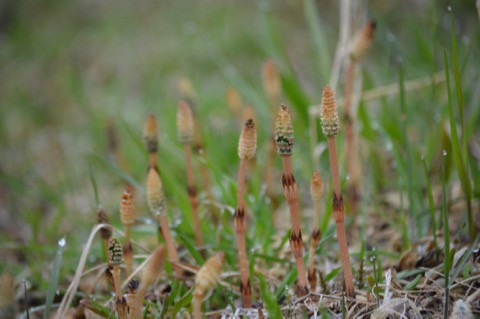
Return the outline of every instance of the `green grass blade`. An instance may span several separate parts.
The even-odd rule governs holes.
[[[145,194],[145,190],[143,186],[136,180],[131,176],[128,174],[124,172],[118,167],[110,162],[99,156],[95,155],[92,155],[88,158],[93,159],[119,177],[133,186],[139,191]]]
[[[331,62],[329,58],[330,54],[328,51],[329,46],[324,35],[324,31],[322,28],[318,14],[318,8],[314,0],[305,0],[304,3],[304,13],[306,20],[308,26],[311,34],[311,38],[316,52],[315,61],[318,61],[319,67],[319,71],[322,78],[326,79],[330,73],[331,69],[330,62]]]
[[[456,90],[457,99],[459,108],[460,116],[460,120],[462,132],[462,154],[465,159],[467,152],[466,140],[467,141],[465,133],[464,112],[463,105],[462,90],[460,76],[460,69],[458,59],[458,54],[455,34],[455,30],[453,14],[450,12],[451,28],[452,54],[454,79]]]
[[[408,140],[407,128],[407,124],[410,118],[405,99],[405,89],[404,85],[403,68],[400,64],[399,71],[399,90],[400,94],[401,120],[402,135],[403,143],[405,148],[406,156],[407,188],[409,203],[410,231],[410,235],[420,239],[421,235],[422,226],[418,224],[420,216],[417,211],[414,198],[413,171],[412,165],[413,167],[411,152],[412,154],[410,144]]]
[[[179,232],[177,234],[179,240],[181,244],[185,246],[185,247],[190,253],[197,263],[198,265],[202,265],[204,264],[204,260],[200,253],[198,251],[193,243],[185,236]]]
[[[451,134],[451,141],[454,160],[459,176],[462,188],[466,198],[467,211],[468,231],[471,243],[474,239],[475,235],[475,226],[473,220],[473,214],[471,204],[472,190],[468,173],[461,150],[455,119],[452,99],[450,89],[450,85],[449,68],[446,51],[444,51],[444,58],[446,79],[447,93],[448,99],[449,119]]]
[[[436,255],[438,251],[437,239],[436,234],[437,229],[436,224],[435,209],[435,205],[430,180],[427,167],[426,160],[423,156],[422,159],[423,167],[425,178],[426,189],[428,201],[430,214],[432,229],[433,236],[434,240],[434,244]]]
[[[278,306],[277,300],[269,290],[268,287],[267,283],[265,279],[262,274],[257,274],[257,278],[259,279],[260,285],[260,294],[267,310],[270,318],[281,318],[283,317],[282,312],[279,305]],[[284,286],[280,287],[284,290]]]
[[[54,261],[53,266],[52,272],[50,278],[45,305],[45,309],[43,317],[45,319],[49,318],[49,314],[54,300],[55,295],[57,290],[62,260],[63,251],[66,243],[65,238],[61,238],[58,242],[58,247]]]
[[[96,206],[96,207],[100,207],[100,203],[99,198],[97,185],[95,177],[93,173],[93,170],[92,165],[90,159],[89,161],[89,171],[90,179],[92,186],[93,189]]]

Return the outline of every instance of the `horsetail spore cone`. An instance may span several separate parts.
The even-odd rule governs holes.
[[[354,297],[354,289],[352,272],[349,257],[346,233],[344,221],[345,217],[343,200],[340,187],[340,182],[335,140],[337,134],[339,129],[337,109],[333,90],[327,84],[322,93],[321,118],[323,131],[327,138],[332,178],[333,192],[333,207],[332,211],[336,224],[337,237],[345,280],[346,290],[346,295],[350,297]]]
[[[130,229],[131,225],[135,222],[136,216],[136,209],[133,200],[132,195],[129,191],[125,191],[122,195],[120,203],[120,219],[125,228],[125,243],[123,249],[125,262],[127,271],[127,275],[130,275],[133,269],[133,251],[132,246],[130,240]]]
[[[280,156],[287,156],[293,154],[294,137],[294,133],[292,121],[290,112],[286,106],[282,104],[280,107],[276,117],[275,126],[274,137],[277,148],[277,151]]]
[[[254,158],[256,152],[257,142],[257,137],[255,125],[253,119],[248,119],[242,129],[241,134],[239,139],[238,150],[238,155],[241,160],[245,159],[246,160],[250,160]]]
[[[151,213],[156,216],[166,213],[166,201],[165,197],[162,183],[159,175],[156,169],[151,166],[148,171],[147,178],[146,186],[147,196],[147,202]]]
[[[201,221],[199,216],[198,207],[199,206],[197,194],[197,189],[195,185],[195,179],[193,169],[191,149],[191,142],[193,141],[194,129],[194,123],[192,111],[188,103],[184,101],[181,101],[178,107],[177,114],[177,129],[179,140],[184,146],[186,160],[187,180],[187,192],[189,196],[189,200],[192,211],[193,223],[196,245],[198,246],[202,246],[203,242],[201,230]]]
[[[150,114],[145,124],[144,129],[144,139],[148,153],[149,153],[149,158],[150,166],[156,166],[156,155],[158,151],[158,139],[157,135],[158,135],[157,123],[154,115]]]
[[[152,285],[157,279],[163,271],[165,259],[165,248],[162,244],[152,253],[150,258],[144,269],[141,277],[140,284],[138,288],[136,296],[135,313],[135,319],[141,319],[141,306],[148,287]]]
[[[116,266],[121,265],[123,261],[123,249],[121,244],[117,239],[113,238],[109,241],[108,251],[109,261],[110,265]]]
[[[278,154],[281,155],[283,167],[282,184],[285,198],[286,198],[289,206],[292,228],[292,232],[290,238],[290,243],[296,263],[298,278],[298,294],[301,296],[308,294],[307,281],[307,276],[303,258],[303,254],[302,250],[303,246],[301,227],[301,219],[298,198],[298,189],[293,172],[291,156],[293,152],[294,139],[292,119],[289,111],[285,105],[281,105],[278,111],[275,123],[275,140]]]
[[[243,198],[244,194],[245,178],[247,165],[247,161],[253,159],[255,155],[257,141],[255,125],[252,119],[248,119],[245,123],[242,129],[239,140],[238,149],[238,155],[240,159],[240,165],[238,175],[237,208],[234,217],[234,225],[237,236],[238,262],[239,264],[241,279],[240,290],[243,302],[245,308],[251,308],[251,291],[248,260],[247,255],[245,235],[246,230],[245,211],[245,203]]]
[[[354,61],[360,60],[364,57],[368,50],[371,46],[373,42],[376,27],[376,23],[373,19],[372,21],[367,22],[364,26],[355,36],[352,43],[349,54],[350,58]]]
[[[177,129],[179,141],[183,144],[189,144],[193,141],[194,129],[194,124],[192,111],[188,103],[184,101],[181,101],[178,108],[177,117]]]
[[[193,294],[193,315],[194,319],[202,319],[203,317],[201,307],[202,301],[205,297],[209,290],[215,288],[221,274],[221,273],[225,259],[225,253],[219,252],[209,258],[205,263],[200,269],[197,274],[195,280],[195,288]]]
[[[113,238],[109,242],[108,251],[109,263],[112,267],[112,274],[114,283],[116,298],[116,302],[118,315],[120,319],[125,319],[127,314],[126,309],[126,302],[123,296],[121,288],[120,271],[121,273],[120,266],[123,261],[123,249],[121,243],[117,239]]]
[[[169,222],[166,213],[166,201],[160,176],[155,168],[151,167],[148,172],[147,179],[147,202],[152,215],[156,218],[160,226],[161,232],[166,244],[169,256],[171,262],[178,263],[179,260],[176,248],[170,231]],[[180,276],[182,270],[174,265],[175,273]]]
[[[274,103],[277,103],[280,96],[280,77],[274,62],[269,59],[264,62],[262,71],[263,79],[263,85],[273,109]]]

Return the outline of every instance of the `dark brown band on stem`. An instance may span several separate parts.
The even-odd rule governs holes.
[[[282,185],[284,188],[288,188],[292,187],[296,183],[294,175],[292,174],[287,175],[283,174],[282,177]]]
[[[187,187],[187,193],[192,197],[196,197],[197,195],[197,191],[195,186],[191,185]]]
[[[312,241],[316,244],[320,241],[321,236],[321,232],[320,229],[316,228],[318,229],[314,229],[311,236]]]

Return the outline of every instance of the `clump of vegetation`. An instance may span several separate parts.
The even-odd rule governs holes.
[[[0,109],[1,141],[6,143],[0,162],[0,234],[4,262],[0,267],[0,317],[47,318],[470,318],[480,315],[480,233],[479,75],[475,66],[480,36],[473,4],[457,3],[447,10],[436,3],[405,2],[399,5],[349,2],[329,3],[307,0],[300,3],[286,2],[232,4],[176,2],[101,6],[96,2],[0,5],[0,26],[2,74],[7,81],[0,86],[1,101],[12,107]],[[340,19],[331,20],[331,10],[339,10]]]

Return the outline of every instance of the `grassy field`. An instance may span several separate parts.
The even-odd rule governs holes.
[[[411,296],[407,317],[443,317],[445,292],[450,288],[450,310],[456,300],[465,300],[478,318],[480,311],[479,298],[469,299],[480,287],[478,249],[480,222],[480,81],[478,58],[480,51],[479,15],[473,1],[458,1],[450,5],[443,1],[364,1],[352,4],[349,17],[339,17],[340,3],[333,1],[142,1],[132,2],[83,0],[79,1],[6,1],[0,3],[0,201],[0,270],[4,281],[0,313],[13,305],[18,315],[40,306],[30,317],[43,316],[43,305],[53,305],[52,315],[73,279],[100,206],[106,211],[113,227],[123,231],[118,208],[126,183],[133,185],[138,218],[131,231],[138,266],[158,244],[157,228],[148,211],[145,186],[148,156],[143,140],[143,125],[152,112],[158,121],[159,140],[158,167],[164,186],[172,231],[182,263],[194,270],[216,251],[226,252],[222,282],[204,304],[204,311],[214,317],[223,311],[229,316],[241,308],[233,215],[237,202],[238,140],[247,104],[253,106],[258,139],[256,157],[247,174],[246,201],[248,226],[246,236],[254,305],[263,308],[272,317],[342,316],[367,317],[373,313],[379,318],[395,306],[387,301]],[[321,240],[316,252],[315,265],[325,278],[325,287],[317,287],[306,300],[295,295],[296,269],[288,239],[291,227],[288,206],[282,192],[282,160],[277,154],[268,168],[272,121],[276,119],[263,86],[262,68],[267,58],[273,60],[281,76],[281,99],[291,110],[295,132],[293,170],[298,184],[304,244],[308,250],[314,212],[309,190],[312,171],[319,170],[325,184],[320,220]],[[331,173],[326,139],[322,132],[319,117],[322,89],[329,83],[335,91],[341,120],[337,146],[347,218],[346,222],[357,298],[342,305],[343,286],[332,209]],[[177,138],[176,115],[180,99],[188,97],[193,102],[205,153],[195,154],[193,162],[199,196],[204,246],[196,250],[188,194],[183,146]],[[354,124],[359,137],[355,159],[347,155],[343,109],[348,52],[354,34],[370,19],[377,21],[374,41],[365,58],[357,64],[354,82]],[[169,262],[155,289],[149,289],[149,311],[152,318],[188,317],[194,273],[179,279]],[[106,303],[112,295],[104,281],[94,282],[96,271],[106,266],[100,238],[95,240],[87,256],[85,270],[94,269],[82,279],[72,304],[75,308],[88,290],[99,305]],[[350,209],[348,166],[353,161],[361,168],[360,189],[362,196],[355,213]],[[230,107],[226,93],[234,88],[242,98],[240,110]],[[266,195],[265,172],[271,169],[274,181],[271,196]],[[211,184],[211,198],[201,170],[206,168]],[[397,287],[390,282],[386,270],[394,268]],[[67,242],[64,248],[57,244],[62,238]],[[123,242],[123,236],[116,231],[113,235]]]

